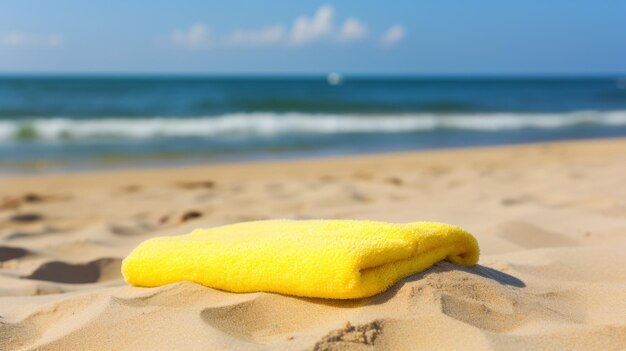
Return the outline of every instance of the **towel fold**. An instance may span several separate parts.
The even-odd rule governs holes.
[[[274,292],[299,296],[344,299],[372,296],[385,290],[402,278],[423,270],[444,259],[467,267],[476,264],[479,254],[478,244],[473,236],[461,228],[443,223],[421,222],[402,224],[368,221],[330,220],[269,220],[243,223],[208,229],[198,229],[186,235],[154,238],[141,243],[122,263],[122,272],[127,282],[135,286],[153,287],[181,281],[191,281],[210,287],[233,292]]]

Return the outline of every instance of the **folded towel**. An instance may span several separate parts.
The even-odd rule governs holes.
[[[122,272],[127,282],[135,286],[153,287],[181,281],[192,281],[210,287],[233,292],[274,292],[300,296],[345,299],[372,296],[385,290],[402,278],[423,270],[444,259],[460,265],[471,266],[478,262],[479,250],[476,239],[463,229],[443,223],[421,222],[402,224],[366,221],[332,220],[270,220],[242,223],[208,229],[198,229],[186,235],[154,238],[141,243],[122,263]]]

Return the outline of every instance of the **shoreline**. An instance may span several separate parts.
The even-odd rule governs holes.
[[[299,155],[290,156],[283,158],[264,158],[236,159],[213,162],[197,161],[183,162],[179,164],[163,165],[158,165],[156,160],[153,164],[148,164],[135,167],[131,166],[109,167],[85,167],[84,169],[66,168],[43,172],[3,173],[0,167],[0,182],[26,178],[65,177],[65,176],[86,175],[104,173],[108,174],[145,172],[192,171],[209,168],[273,165],[308,163],[314,163],[337,160],[346,160],[368,158],[379,158],[431,154],[441,154],[465,152],[477,152],[501,149],[504,150],[540,146],[560,145],[564,146],[582,144],[607,143],[611,144],[626,140],[625,136],[611,137],[585,138],[502,144],[476,145],[461,147],[449,147],[414,149],[407,149],[373,152],[338,154],[318,155],[314,154],[305,156]]]

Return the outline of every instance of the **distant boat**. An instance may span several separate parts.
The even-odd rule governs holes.
[[[342,80],[342,76],[335,72],[332,72],[327,75],[327,83],[330,85],[337,85],[341,84]]]

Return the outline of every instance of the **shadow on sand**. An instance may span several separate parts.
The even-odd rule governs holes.
[[[434,265],[430,268],[422,272],[417,273],[400,280],[386,291],[374,296],[360,299],[340,300],[313,298],[299,298],[314,303],[322,304],[337,307],[350,308],[368,305],[374,305],[381,304],[393,298],[404,285],[413,282],[420,281],[429,275],[455,271],[463,272],[492,280],[500,284],[517,288],[523,288],[527,286],[523,281],[509,274],[484,266],[478,264],[472,267],[465,267],[442,261]]]

